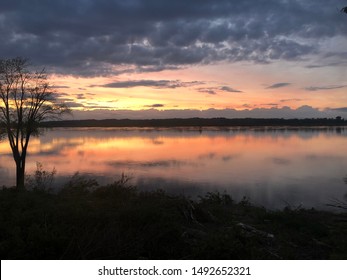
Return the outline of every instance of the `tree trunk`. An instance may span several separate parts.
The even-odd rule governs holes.
[[[25,178],[25,158],[22,158],[17,161],[16,162],[16,189],[20,191],[23,191],[25,188],[24,184]]]

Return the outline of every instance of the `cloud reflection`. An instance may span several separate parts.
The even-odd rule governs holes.
[[[248,195],[269,203],[273,200],[289,198],[295,202],[309,195],[316,197],[321,202],[326,197],[339,197],[344,195],[346,187],[341,178],[345,177],[347,168],[347,130],[341,130],[339,134],[335,129],[282,129],[227,128],[220,130],[215,128],[205,129],[200,133],[195,129],[155,129],[145,130],[129,129],[60,129],[48,131],[39,138],[34,138],[31,144],[27,165],[29,174],[36,170],[36,162],[41,162],[47,170],[57,169],[58,177],[68,177],[78,171],[82,174],[92,174],[109,184],[118,173],[132,174],[135,179],[144,178],[142,183],[158,178],[153,184],[162,186],[183,187],[188,181],[188,187],[209,190],[229,190],[235,195]],[[11,182],[14,177],[14,163],[7,143],[1,143],[0,174],[2,182]],[[309,201],[314,198],[304,198]],[[7,169],[10,162],[11,166]]]
[[[195,166],[198,164],[193,162],[174,160],[168,160],[148,161],[135,161],[130,160],[126,161],[110,161],[106,162],[106,164],[114,167],[121,168],[156,168],[160,167],[161,168],[178,168],[183,167],[188,165],[191,166]]]
[[[292,163],[291,160],[285,158],[273,157],[275,158],[271,158],[271,160],[274,164],[281,165],[288,165]]]

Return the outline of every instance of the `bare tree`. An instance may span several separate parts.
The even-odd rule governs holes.
[[[24,190],[25,167],[28,145],[31,136],[37,133],[39,124],[44,120],[51,119],[58,117],[62,114],[69,111],[65,105],[58,102],[54,97],[54,93],[49,84],[47,75],[44,69],[39,72],[31,71],[27,60],[22,58],[14,58],[12,59],[0,59],[0,125],[6,132],[16,166],[16,188],[20,190]]]

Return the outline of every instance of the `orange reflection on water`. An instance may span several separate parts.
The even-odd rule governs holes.
[[[268,177],[272,180],[290,174],[297,176],[301,174],[312,174],[325,171],[316,169],[329,168],[330,159],[341,161],[341,168],[346,166],[346,159],[340,155],[347,154],[346,138],[336,135],[330,136],[323,133],[308,134],[302,133],[273,133],[226,131],[219,132],[211,131],[204,132],[192,131],[187,132],[177,131],[146,131],[100,130],[96,132],[91,130],[70,130],[66,134],[60,135],[59,131],[53,131],[31,142],[28,161],[28,172],[32,172],[35,168],[35,162],[41,162],[49,169],[55,167],[59,174],[71,174],[75,172],[109,174],[131,173],[136,176],[143,174],[150,176],[173,177],[181,177],[194,180],[209,180],[217,182],[228,180],[238,180],[242,182],[242,178],[252,176],[256,178]]]
[[[342,197],[347,190],[342,178],[347,175],[347,131],[323,130],[304,130],[275,129],[271,130],[249,129],[240,130],[235,128],[226,130],[211,129],[200,131],[196,129],[184,130],[174,129],[56,129],[46,132],[39,138],[33,138],[30,143],[27,161],[27,174],[32,173],[36,168],[36,162],[41,162],[46,170],[57,169],[57,177],[71,176],[76,172],[92,174],[109,182],[118,178],[122,172],[137,179],[146,178],[172,180],[198,183],[234,191],[238,188],[241,196],[248,192],[268,206],[269,202],[285,200],[295,195],[295,199],[301,202],[306,196],[306,201],[312,200],[326,202],[327,197]],[[0,175],[3,180],[2,184],[14,184],[14,163],[7,142],[0,142]]]

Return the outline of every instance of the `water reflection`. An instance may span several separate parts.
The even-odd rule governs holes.
[[[246,195],[253,201],[268,207],[282,207],[288,203],[295,206],[301,204],[305,207],[318,207],[326,203],[331,197],[340,198],[347,192],[343,179],[347,172],[347,131],[343,128],[270,128],[229,128],[221,130],[217,128],[199,130],[195,128],[184,129],[56,129],[47,131],[39,138],[34,138],[30,144],[27,166],[28,174],[36,169],[36,162],[41,162],[47,170],[56,169],[59,183],[76,172],[92,174],[103,184],[112,181],[123,172],[133,177],[133,183],[142,188],[164,188],[171,192],[178,192],[193,196],[212,190],[227,191],[237,199]],[[14,164],[7,142],[0,142],[0,168],[1,184],[14,185]]]

